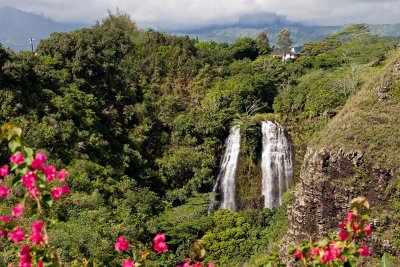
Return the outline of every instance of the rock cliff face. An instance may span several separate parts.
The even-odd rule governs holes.
[[[366,196],[372,207],[383,207],[388,206],[388,198],[385,193],[387,185],[393,175],[393,171],[389,171],[382,169],[373,168],[367,165],[363,158],[362,152],[358,151],[345,151],[341,149],[336,151],[323,148],[315,151],[311,149],[307,151],[300,175],[301,181],[294,190],[292,203],[288,208],[289,226],[288,238],[294,240],[306,239],[313,237],[323,236],[337,228],[338,222],[345,216],[346,212],[349,208],[349,202],[354,198],[358,196]],[[396,254],[396,249],[391,246],[389,241],[385,240],[381,240],[373,237],[372,247],[374,252],[378,254],[382,253],[386,251]],[[376,220],[372,222],[374,227],[378,226],[383,223]]]
[[[376,257],[385,251],[399,256],[400,248],[400,182],[400,77],[399,67],[400,57],[400,49],[392,53],[386,65],[378,72],[373,74],[359,91],[348,100],[342,110],[334,116],[323,131],[310,143],[302,164],[299,181],[293,191],[291,203],[288,208],[289,228],[287,238],[283,241],[282,251],[287,246],[305,239],[322,236],[337,229],[337,225],[349,208],[349,201],[358,196],[366,196],[372,208],[371,213],[373,232],[370,245]]]

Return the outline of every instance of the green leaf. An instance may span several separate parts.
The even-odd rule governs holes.
[[[275,254],[271,254],[267,256],[267,259],[270,260],[274,260],[279,256]]]
[[[47,201],[46,202],[49,207],[52,207],[54,203],[54,201],[55,200],[51,199]]]
[[[326,247],[329,243],[329,240],[326,238],[323,239],[318,242],[318,246],[320,247],[324,247],[322,246]]]
[[[19,176],[15,176],[12,180],[12,185],[15,186],[19,183],[21,182],[21,180]]]
[[[11,165],[11,171],[17,170],[16,169],[20,166],[14,163],[10,163]]]
[[[368,214],[363,214],[362,213],[361,218],[365,220],[369,220],[370,218]]]
[[[381,259],[381,267],[387,267],[388,265],[388,260],[387,253],[384,253]]]
[[[8,145],[9,148],[12,153],[14,154],[16,150],[20,145],[17,141],[13,140],[9,142]]]
[[[8,134],[12,137],[14,136],[19,137],[22,135],[22,129],[16,125],[12,123],[6,123],[2,125],[1,128],[2,131],[7,133]]]
[[[24,147],[24,154],[26,158],[29,158],[33,156],[33,150],[29,147]]]
[[[295,253],[296,249],[297,248],[290,247],[292,248],[288,248],[288,253],[289,255],[293,255]]]

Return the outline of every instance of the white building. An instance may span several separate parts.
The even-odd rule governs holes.
[[[295,48],[291,48],[291,50],[280,50],[272,52],[271,55],[274,57],[282,58],[282,61],[293,60],[295,60],[301,56],[301,53],[297,53],[295,50]]]

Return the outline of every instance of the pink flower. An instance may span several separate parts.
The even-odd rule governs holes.
[[[22,241],[25,240],[25,235],[22,230],[21,230],[19,226],[17,226],[14,232],[7,233],[9,234],[6,236],[14,242],[17,243]]]
[[[338,235],[341,240],[343,241],[347,240],[347,239],[349,235],[348,231],[344,230],[342,230]]]
[[[38,262],[38,267],[44,267],[44,266],[43,262],[39,261],[41,262]]]
[[[351,227],[352,227],[353,231],[357,232],[357,231],[361,229],[361,222],[357,222],[357,221],[353,223]]]
[[[165,242],[165,235],[163,234],[159,234],[155,236],[153,240],[154,242],[153,249],[159,253],[163,253],[167,251],[168,249],[168,247],[166,243]]]
[[[30,253],[31,251],[29,246],[25,245],[24,245],[21,250],[20,255],[20,260],[18,266],[19,267],[30,267],[32,266],[31,262],[31,258]]]
[[[124,236],[120,236],[117,243],[114,244],[115,249],[118,251],[127,251],[129,247],[129,243],[125,238]]]
[[[52,188],[51,193],[52,197],[56,200],[59,200],[62,194],[62,189],[59,187],[56,186]]]
[[[31,190],[35,188],[35,181],[38,177],[37,174],[31,171],[28,171],[22,178],[22,184],[29,190]]]
[[[41,232],[44,225],[44,222],[40,221],[37,221],[32,224],[32,232],[30,236],[30,240],[36,245],[40,245],[43,241],[43,243],[45,242],[45,238],[43,236]]]
[[[0,169],[0,176],[4,177],[8,175],[9,173],[9,167],[6,163],[6,165],[3,165]]]
[[[32,226],[32,230],[35,231],[39,231],[39,233],[42,229],[44,225],[44,222],[42,221],[37,221],[33,223]]]
[[[134,265],[134,261],[131,259],[124,259],[122,265],[124,267],[133,267]]]
[[[35,158],[32,162],[31,167],[35,169],[41,169],[41,165],[47,160],[47,156],[46,155],[41,153],[37,153],[35,156]]]
[[[9,189],[5,186],[0,186],[0,197],[4,197],[8,195],[9,193]]]
[[[319,248],[317,248],[313,247],[312,250],[312,251],[315,256],[319,256],[320,252],[319,254]]]
[[[295,253],[294,254],[294,255],[297,259],[302,260],[304,258],[302,253],[298,248]]]
[[[346,256],[345,255],[341,255],[340,258],[342,262],[346,262]]]
[[[178,267],[178,266],[181,267],[190,267],[190,259],[189,258],[185,258],[185,263],[182,265],[175,266]]]
[[[198,261],[197,260],[193,266],[194,267],[201,267],[202,265],[202,263]]]
[[[340,223],[339,221],[338,227],[340,228],[344,228],[343,229],[346,227],[346,223],[343,219]]]
[[[60,191],[61,189],[61,194],[66,195],[70,194],[70,190],[67,184],[66,184],[62,186],[61,185]]]
[[[12,222],[13,218],[12,220],[12,217],[8,216],[1,216],[0,219],[2,222]]]
[[[41,245],[39,244],[44,243],[45,240],[41,232],[32,232],[30,236],[30,240],[31,240],[33,244],[37,245]]]
[[[206,267],[215,267],[214,263],[208,263],[208,266]]]
[[[35,187],[36,188],[30,189],[29,193],[30,195],[31,200],[32,199],[36,199],[40,194],[40,193],[39,189]]]
[[[56,169],[55,167],[51,165],[52,166],[44,166],[42,167],[42,171],[44,172],[46,177],[49,182],[53,180],[56,176]]]
[[[362,256],[366,257],[370,255],[371,253],[371,252],[367,246],[366,248],[365,244],[363,247],[358,250],[359,254]]]
[[[352,213],[353,212],[348,212],[347,215],[347,219],[350,223],[351,222],[358,216]]]
[[[155,236],[153,240],[155,244],[156,243],[165,242],[165,234],[159,234]]]
[[[24,161],[24,156],[20,153],[16,154],[15,154],[10,157],[10,162],[12,162],[18,165],[22,164]]]
[[[6,234],[5,233],[4,231],[0,229],[0,237],[2,237]]]
[[[24,207],[22,204],[23,203],[19,203],[18,205],[12,208],[12,216],[15,217],[21,217],[23,215]]]
[[[57,177],[60,181],[65,181],[66,177],[68,176],[68,172],[64,169],[62,169],[58,172]]]
[[[66,195],[70,193],[70,189],[69,189],[68,185],[64,185],[60,187],[55,186],[52,188],[51,193],[52,197],[56,200],[59,200],[61,196],[62,195]]]
[[[330,244],[329,248],[330,256],[331,254],[331,259],[333,260],[337,258],[338,258],[339,254],[340,254],[340,250],[339,248],[335,248],[335,245],[334,244]]]
[[[365,229],[363,229],[366,234],[366,235],[370,235],[372,232],[371,226],[369,225],[365,227],[363,228]]]
[[[331,261],[332,257],[331,259],[331,254],[329,250],[326,250],[323,255],[321,259],[324,264],[330,261]]]
[[[153,245],[153,249],[158,253],[163,253],[167,251],[168,251],[168,247],[166,243],[162,242],[158,242],[160,243],[156,243]]]

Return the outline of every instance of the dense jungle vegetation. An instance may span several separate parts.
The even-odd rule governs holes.
[[[302,57],[294,62],[285,62],[270,55],[273,48],[265,39],[240,38],[230,45],[211,42],[201,42],[184,37],[175,37],[151,30],[144,31],[137,28],[126,15],[112,14],[92,27],[68,33],[53,33],[50,38],[41,42],[36,51],[15,53],[0,46],[0,123],[11,121],[23,127],[25,140],[28,144],[49,154],[53,164],[67,168],[70,173],[71,196],[59,204],[53,216],[59,223],[50,228],[51,240],[64,261],[79,266],[87,260],[90,266],[116,266],[113,243],[118,235],[123,234],[138,243],[148,244],[152,235],[161,232],[166,232],[171,250],[151,265],[157,266],[174,266],[187,256],[188,247],[197,239],[204,239],[208,243],[207,259],[221,266],[247,263],[257,265],[265,253],[278,250],[278,243],[287,230],[286,205],[272,210],[246,205],[246,210],[236,213],[224,210],[215,211],[212,216],[207,216],[210,194],[217,175],[223,147],[231,125],[240,123],[246,134],[243,142],[250,148],[259,146],[254,130],[264,118],[274,118],[285,124],[295,144],[297,165],[301,164],[305,146],[326,124],[373,73],[380,70],[400,40],[370,35],[366,25],[354,25],[323,40],[305,44]],[[247,168],[243,168],[244,179],[254,177],[257,158],[249,148],[244,153]],[[1,239],[0,265],[5,266],[12,250],[7,249]],[[1,202],[0,209],[7,207],[8,203]],[[260,196],[246,196],[257,200]],[[285,203],[291,199],[288,192]]]

